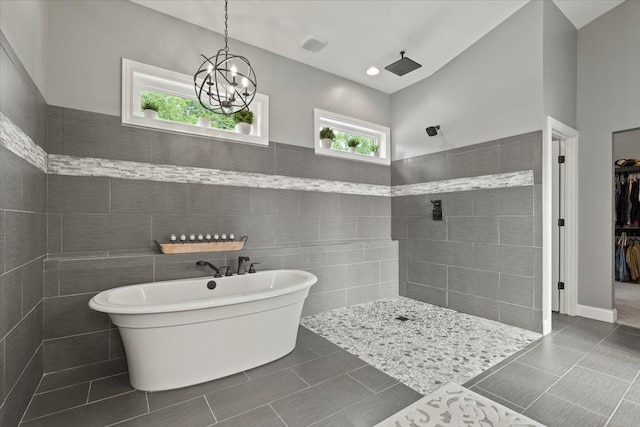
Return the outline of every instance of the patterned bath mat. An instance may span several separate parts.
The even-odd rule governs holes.
[[[544,425],[530,419],[459,385],[454,383],[449,383],[424,397],[413,404],[376,425],[376,427],[462,427],[544,427]]]

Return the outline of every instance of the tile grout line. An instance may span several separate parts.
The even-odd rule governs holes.
[[[606,335],[577,361],[562,375],[555,381],[544,391],[530,404],[525,408],[525,411],[532,407],[532,406],[554,386],[560,381],[581,362],[589,355],[591,354],[597,345],[599,345],[617,329],[617,327],[613,329]],[[562,330],[567,329],[573,329],[569,327],[566,327]]]
[[[29,402],[24,411],[18,423],[19,426],[23,421],[28,409],[31,405],[35,396],[35,393],[33,393],[30,398]],[[40,385],[44,376],[45,375],[42,375],[36,387],[36,391]],[[6,392],[5,397],[9,394],[7,393]],[[3,361],[4,363],[4,359],[3,358]],[[5,353],[6,355],[6,350]],[[2,365],[5,366],[7,365]],[[4,354],[3,357],[4,358]]]
[[[621,405],[624,400],[625,402],[625,397],[628,395],[630,390],[633,386],[633,385],[638,379],[640,375],[640,371],[639,371],[634,378],[634,380],[632,381],[622,397],[612,412],[604,426],[605,427],[610,423],[613,417]]]
[[[584,406],[570,401],[565,398],[562,397],[552,393],[548,393],[549,395],[561,400],[569,404],[576,406],[589,412],[603,417],[607,416],[603,414],[592,409],[588,408]]]
[[[87,395],[86,402],[84,403],[88,404],[89,402],[89,401],[91,390],[92,385],[93,381],[90,381],[89,384],[87,392]]]
[[[286,426],[284,427],[288,427],[288,425],[278,412],[275,409],[271,404],[270,402],[268,405],[274,412],[283,423]]]
[[[39,395],[61,390],[67,388],[94,381],[96,381],[128,373],[128,371],[121,372],[101,377],[94,378],[89,380],[76,383],[39,392],[33,393]],[[54,372],[43,375],[43,378],[48,375],[54,374],[56,373],[66,371],[64,370]],[[67,370],[73,369],[80,368],[93,365],[91,364],[87,365],[83,365],[79,367],[70,368]],[[119,359],[112,359],[97,363],[101,363],[108,362]]]
[[[214,420],[214,424],[217,423],[218,423],[217,417],[216,417],[210,404],[206,396],[206,394],[203,394],[202,396],[204,399],[212,415]]]

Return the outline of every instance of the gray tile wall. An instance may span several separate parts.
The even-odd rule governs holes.
[[[541,131],[463,148],[399,161],[392,163],[392,183],[398,185],[522,170],[533,170],[537,184],[533,186],[427,195],[396,197],[392,198],[392,239],[399,241],[399,282],[401,295],[535,331],[541,332],[541,254],[542,250],[541,225]],[[443,200],[443,221],[432,220],[432,200]]]
[[[207,271],[195,266],[195,260],[204,259],[234,268],[239,254],[261,263],[257,269],[293,268],[310,270],[320,278],[305,304],[304,315],[398,294],[397,244],[391,241],[391,203],[390,198],[313,192],[143,181],[96,177],[79,177],[50,175],[47,190],[48,259],[44,271],[44,369],[47,373],[124,357],[119,336],[105,315],[92,312],[87,306],[88,299],[100,291],[123,285],[206,275]],[[68,155],[96,157],[354,182],[390,185],[390,168],[315,156],[312,149],[273,143],[268,147],[256,147],[121,126],[119,118],[58,107],[49,107],[48,140],[50,151]],[[208,233],[249,235],[248,243],[242,252],[177,255],[157,255],[153,240],[167,242],[170,234]]]
[[[390,168],[386,166],[321,156],[316,156],[312,148],[303,147],[271,142],[268,147],[247,145],[205,138],[123,126],[119,117],[53,106],[49,106],[47,113],[48,134],[47,139],[48,153],[85,157],[89,157],[206,168],[287,176],[371,184],[390,185]]]
[[[209,275],[208,271],[195,265],[196,260],[205,259],[218,266],[228,265],[235,270],[237,256],[249,256],[251,261],[260,262],[256,269],[302,269],[314,273],[318,278],[318,283],[312,287],[303,310],[303,316],[385,297],[398,296],[397,255],[397,242],[381,241],[282,247],[252,248],[236,252],[222,252],[202,254],[160,255],[147,254],[119,256],[115,254],[81,258],[74,256],[70,258],[49,258],[45,263],[44,340],[44,372],[49,372],[119,359],[124,356],[119,334],[106,315],[92,311],[87,305],[90,298],[103,290],[131,284]]]
[[[47,175],[4,147],[0,147],[0,400],[0,426],[17,426],[43,374],[43,266],[47,250],[46,196],[47,186]],[[40,146],[46,147],[46,103],[0,32],[0,110]]]

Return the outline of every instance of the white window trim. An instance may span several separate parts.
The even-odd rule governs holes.
[[[390,146],[390,128],[362,120],[315,108],[314,111],[314,139],[315,154],[341,158],[352,160],[386,165],[390,165],[390,159],[391,155]],[[344,131],[350,133],[355,133],[374,138],[378,142],[379,152],[379,157],[375,157],[358,153],[354,153],[322,147],[319,136],[319,130],[326,125],[330,126],[334,130]]]
[[[140,111],[140,90],[149,89],[191,99],[197,100],[194,89],[193,76],[187,75],[122,58],[122,124],[214,138],[227,141],[269,146],[269,96],[257,93],[250,107],[254,114],[254,121],[250,135],[241,134],[230,130],[200,127],[194,124],[182,123],[159,119],[145,118]]]

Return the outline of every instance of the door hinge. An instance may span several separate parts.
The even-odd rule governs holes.
[[[565,163],[565,157],[564,155],[560,155],[559,157],[558,155],[558,163],[561,164]]]
[[[565,288],[565,283],[563,282],[558,282],[558,290],[564,290]]]
[[[558,219],[558,226],[560,227],[564,227],[565,225],[565,220],[563,219]]]

